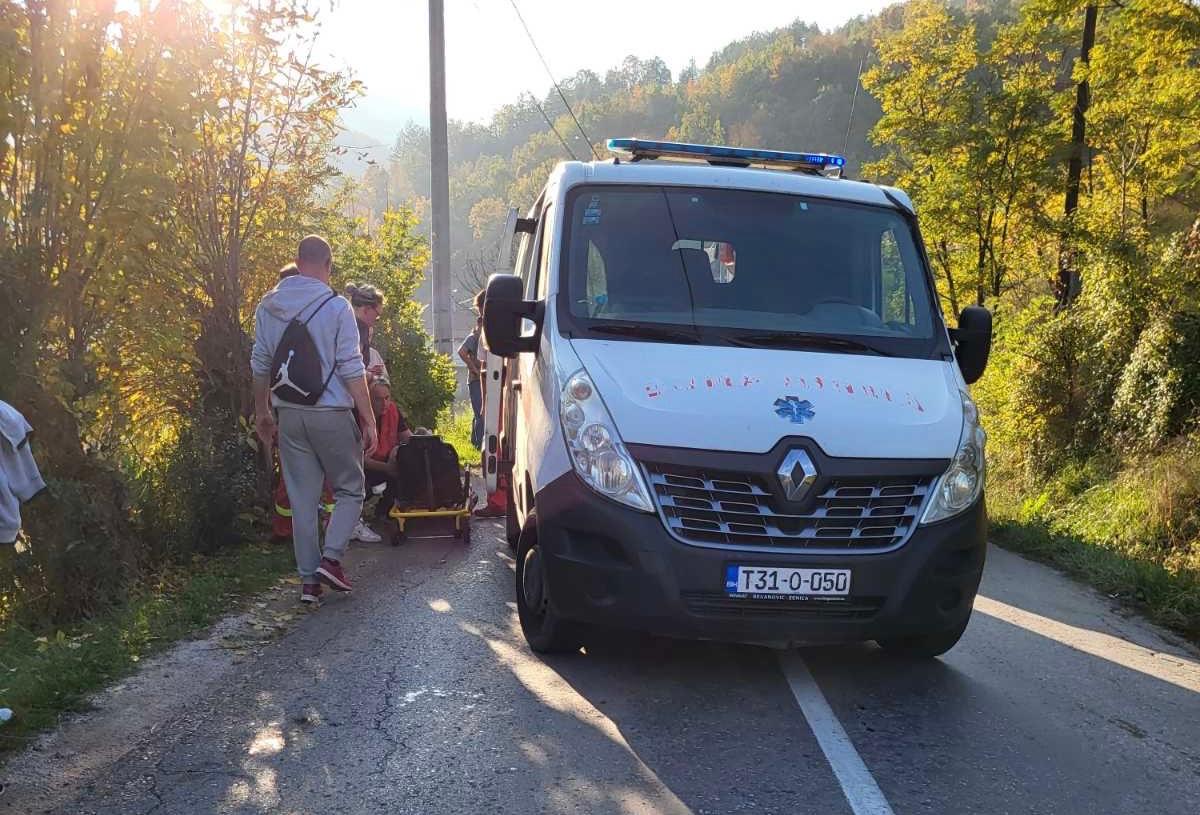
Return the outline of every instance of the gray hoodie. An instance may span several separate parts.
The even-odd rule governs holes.
[[[32,455],[29,440],[32,429],[24,416],[6,402],[0,401],[0,544],[12,544],[16,539],[21,526],[20,505],[29,500],[46,486]]]
[[[308,407],[280,400],[272,394],[272,405],[306,409],[353,408],[353,399],[345,382],[363,377],[365,369],[359,344],[359,334],[353,309],[345,298],[338,296],[321,308],[306,326],[320,354],[323,373],[327,376],[336,364],[336,372],[314,406]],[[268,379],[271,374],[271,359],[287,325],[294,318],[307,319],[332,292],[329,286],[315,279],[300,274],[282,279],[260,302],[255,313],[254,342],[251,355],[251,370],[255,379]]]

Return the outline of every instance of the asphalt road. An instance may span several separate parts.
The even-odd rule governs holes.
[[[143,675],[99,702],[100,708],[6,769],[9,793],[0,799],[0,812],[117,813],[726,813],[1143,813],[1200,813],[1200,654],[1088,590],[1038,565],[993,548],[973,621],[960,645],[940,660],[917,664],[892,661],[872,644],[791,651],[638,638],[609,638],[576,655],[542,659],[531,654],[520,635],[512,602],[513,564],[495,526],[480,526],[469,550],[450,540],[357,548],[350,567],[358,589],[291,624],[285,635],[243,655],[195,642],[147,667]]]

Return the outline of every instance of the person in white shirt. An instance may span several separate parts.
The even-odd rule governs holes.
[[[46,487],[33,456],[30,441],[32,428],[23,415],[6,402],[0,401],[0,544],[13,544],[17,539],[21,526],[20,507]]]

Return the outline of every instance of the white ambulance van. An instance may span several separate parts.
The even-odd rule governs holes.
[[[967,387],[983,373],[991,341],[991,316],[984,308],[967,307],[953,328],[946,327],[911,201],[898,189],[841,179],[842,156],[616,139],[607,143],[616,161],[558,164],[528,217],[509,219],[519,239],[514,274],[494,275],[488,283],[483,327],[490,357],[505,360],[490,370],[484,468],[490,490],[507,483],[509,540],[517,547],[516,599],[523,632],[534,651],[573,650],[595,626],[643,630],[669,636],[779,644],[874,641],[906,656],[936,656],[954,646],[967,625],[986,557],[984,434]]]

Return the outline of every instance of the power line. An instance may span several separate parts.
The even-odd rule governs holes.
[[[843,157],[847,152],[856,101],[861,81],[861,75],[865,59],[865,55],[860,58],[860,63],[856,77],[855,86],[849,113],[847,126],[842,151]]]
[[[594,159],[598,161],[600,158],[595,149],[592,141],[583,128],[579,120],[576,116],[571,106],[566,99],[547,62],[537,44],[526,22],[517,5],[515,0],[509,0],[510,4],[514,10],[533,48],[564,105],[579,131],[587,143]]]
[[[533,94],[530,94],[530,99],[537,108],[550,128],[572,159],[578,161],[578,158],[568,144],[557,130],[555,126]]]

